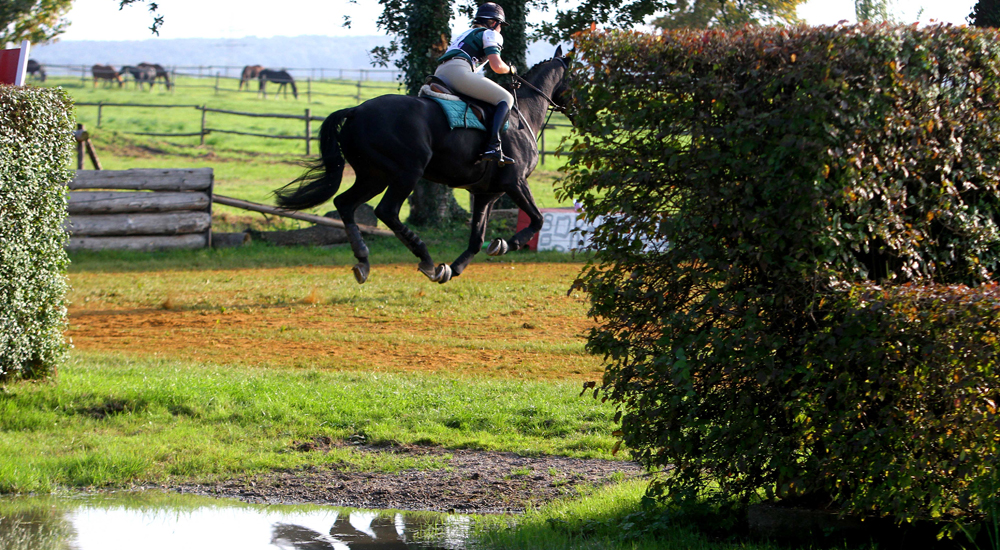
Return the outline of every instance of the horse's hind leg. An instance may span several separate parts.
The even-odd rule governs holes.
[[[400,179],[403,183],[398,183],[390,185],[375,210],[376,215],[397,237],[410,251],[420,259],[418,270],[433,281],[441,283],[447,282],[451,277],[451,267],[445,264],[435,267],[427,248],[418,235],[403,224],[399,218],[399,212],[403,203],[412,192],[418,177]]]
[[[354,276],[359,284],[366,282],[370,272],[369,251],[363,239],[359,228],[355,220],[355,211],[359,205],[372,199],[385,189],[385,184],[369,184],[359,176],[354,185],[338,196],[333,201],[338,213],[345,225],[345,230],[355,256],[358,262],[352,269]]]

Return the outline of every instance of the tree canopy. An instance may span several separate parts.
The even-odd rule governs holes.
[[[749,24],[792,24],[800,22],[796,8],[806,0],[677,0],[675,8],[666,15],[655,20],[653,25],[666,29],[691,28],[706,28],[716,26],[725,26]]]
[[[855,0],[855,5],[856,17],[859,22],[865,21],[878,22],[892,22],[893,20],[889,6],[889,0]]]
[[[969,22],[974,26],[981,27],[1000,27],[1000,0],[979,0],[968,17]]]
[[[73,0],[0,0],[0,48],[7,42],[19,42],[26,39],[34,43],[42,43],[50,41],[65,30],[69,23],[64,17],[70,8]]]

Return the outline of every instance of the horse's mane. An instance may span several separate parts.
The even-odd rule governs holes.
[[[532,66],[525,74],[521,75],[525,80],[531,81],[534,76],[540,71],[543,66],[551,62],[556,61],[556,58],[551,58],[539,62]],[[503,84],[503,87],[509,91],[513,91],[511,84],[508,82]],[[524,90],[523,88],[515,91],[521,92],[520,91]]]
[[[550,58],[537,63],[530,68],[527,73],[522,76],[527,80],[530,80],[536,73],[540,71],[540,67],[550,62],[555,60],[555,58]]]

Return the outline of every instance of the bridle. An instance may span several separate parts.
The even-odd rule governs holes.
[[[542,98],[546,99],[549,105],[548,108],[554,111],[558,111],[562,112],[566,111],[566,107],[559,105],[550,97],[536,86],[519,75],[515,74],[511,74],[515,82],[514,85],[515,88],[519,87],[521,84],[525,85],[530,89],[539,94]],[[560,57],[553,58],[558,61],[563,65],[564,69],[568,69],[568,66],[564,59]]]
[[[512,73],[512,87],[516,90],[522,84],[537,93],[548,102],[547,111],[548,109],[548,115],[541,127],[542,130],[548,125],[553,113],[557,111],[566,112],[566,107],[559,105],[550,97],[536,86],[519,75]],[[517,113],[523,124],[530,128],[530,126],[525,119],[517,103],[517,97],[515,92],[514,97],[515,103],[513,108]],[[558,61],[563,65],[564,69],[568,69],[568,65],[564,59],[560,57],[553,58]],[[541,136],[541,131],[536,138],[536,145]]]

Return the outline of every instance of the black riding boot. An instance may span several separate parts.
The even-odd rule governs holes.
[[[516,163],[514,159],[503,154],[501,146],[501,133],[509,115],[509,105],[505,102],[501,102],[497,107],[493,117],[492,126],[490,134],[491,138],[481,159],[483,161],[497,161],[500,166]]]

